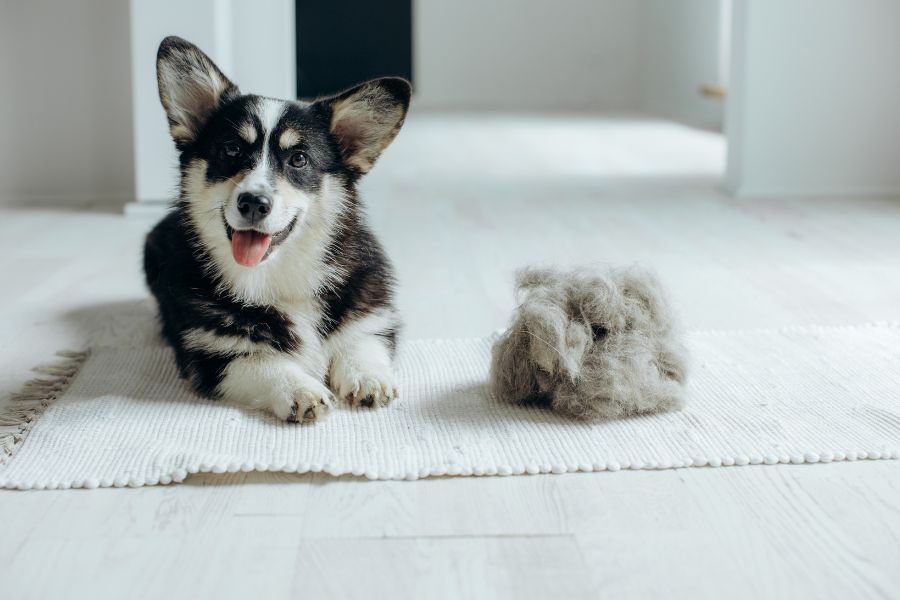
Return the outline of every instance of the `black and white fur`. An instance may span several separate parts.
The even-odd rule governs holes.
[[[147,236],[144,258],[146,280],[159,305],[163,335],[174,349],[180,372],[204,395],[270,411],[287,421],[310,422],[320,418],[335,396],[372,408],[384,405],[398,394],[391,366],[399,323],[393,300],[394,275],[384,251],[364,221],[355,186],[402,127],[410,99],[410,85],[403,79],[387,78],[370,81],[334,97],[309,103],[243,95],[202,51],[182,38],[168,37],[160,45],[157,60],[159,93],[180,158],[180,196],[167,216]],[[231,235],[246,228],[273,235],[269,250],[258,266],[241,266],[231,254]],[[246,216],[237,205],[243,194],[267,199],[268,214]]]

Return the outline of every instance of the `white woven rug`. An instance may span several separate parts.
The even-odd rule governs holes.
[[[19,403],[0,417],[0,487],[23,489],[143,485],[181,481],[191,473],[260,470],[362,475],[375,479],[417,478],[442,475],[479,475],[813,462],[900,457],[900,325],[885,325],[693,334],[688,339],[695,362],[685,411],[590,425],[567,420],[542,409],[497,404],[485,391],[491,339],[407,342],[401,349],[398,372],[403,396],[389,407],[375,411],[338,406],[324,421],[309,427],[283,423],[270,416],[195,398],[178,378],[170,352],[158,343],[96,347],[89,353],[72,355],[48,372],[50,378],[30,386]]]

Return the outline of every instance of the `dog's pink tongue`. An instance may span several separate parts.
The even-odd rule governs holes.
[[[234,231],[231,238],[233,256],[236,262],[244,266],[252,267],[260,263],[269,247],[271,240],[271,235],[261,233],[254,231]]]

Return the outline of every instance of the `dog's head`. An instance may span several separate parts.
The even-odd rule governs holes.
[[[255,267],[274,253],[281,243],[304,235],[305,226],[318,221],[322,227],[341,210],[347,191],[371,166],[397,134],[405,118],[410,98],[410,83],[397,77],[372,80],[335,96],[308,103],[244,95],[200,49],[183,39],[171,36],[162,41],[157,58],[157,75],[161,102],[167,114],[171,134],[181,155],[181,202],[190,215],[204,245],[234,258],[231,266]]]

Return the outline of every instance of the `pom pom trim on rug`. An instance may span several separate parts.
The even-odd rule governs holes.
[[[697,403],[692,414],[644,417],[633,426],[655,431],[665,425],[681,438],[696,442],[670,448],[669,456],[627,456],[628,451],[615,451],[620,456],[591,459],[590,454],[564,456],[557,436],[540,452],[518,452],[523,460],[515,460],[516,452],[480,455],[466,464],[453,464],[437,455],[416,465],[399,460],[400,450],[429,432],[438,434],[460,417],[455,403],[470,401],[463,411],[482,405],[481,392],[468,386],[485,379],[490,339],[408,342],[407,367],[434,367],[445,358],[456,357],[440,367],[449,373],[466,373],[442,384],[452,394],[427,394],[412,387],[401,406],[373,412],[339,409],[334,418],[312,427],[288,426],[217,403],[197,401],[184,394],[170,356],[127,347],[100,347],[88,352],[63,352],[63,361],[37,369],[47,376],[27,383],[2,415],[4,439],[12,452],[3,451],[6,464],[0,467],[0,487],[24,489],[57,489],[156,485],[182,481],[191,474],[260,471],[364,476],[370,479],[410,480],[433,476],[506,475],[733,466],[847,462],[859,460],[900,459],[900,430],[897,425],[900,355],[897,322],[862,325],[691,332],[690,337],[707,351],[696,356],[696,376],[707,383],[723,381],[720,376],[734,360],[751,360],[760,341],[775,341],[773,351],[802,351],[796,363],[785,364],[778,356],[763,362],[790,375],[803,366],[812,367],[817,382],[822,373],[832,382],[855,381],[859,390],[841,400],[832,416],[862,414],[838,428],[819,421],[829,416],[816,410],[806,411],[808,436],[797,438],[770,438],[771,431],[749,436],[751,443],[738,448],[727,427],[746,427],[743,419],[720,421],[726,429],[716,433],[717,420],[708,421],[705,429],[692,429],[693,418],[716,417]],[[155,382],[154,402],[169,397],[199,427],[207,419],[221,420],[224,430],[259,434],[255,449],[286,442],[288,435],[305,441],[291,452],[248,452],[232,445],[233,435],[218,440],[227,443],[217,450],[216,439],[193,437],[193,451],[147,433],[148,424],[133,424],[131,434],[114,411],[126,411],[127,389],[118,389],[114,381],[134,381],[144,366]],[[391,437],[401,436],[409,441],[394,443],[385,460],[362,461],[367,452],[328,453],[308,450],[333,445],[342,423],[371,428],[366,434],[354,433],[355,444],[364,442],[379,429]],[[94,469],[105,473],[71,470],[66,474],[55,471],[57,464],[83,451],[111,452],[120,468]],[[548,411],[518,407],[501,415],[515,441],[538,426],[547,428]],[[557,425],[575,436],[588,436],[613,448],[629,446],[620,436],[634,427],[613,422],[594,433],[584,431],[587,425],[560,421]],[[739,392],[742,403],[747,395],[767,403],[747,409],[777,418],[791,413],[776,410],[779,402],[790,399],[790,388],[768,400],[765,384]],[[107,434],[92,437],[110,442],[85,446],[68,416],[86,409],[95,425],[106,428]],[[135,456],[138,462],[121,465],[117,442],[133,443],[142,436],[160,443]],[[723,390],[743,388],[740,378],[705,390],[708,407],[714,407]],[[440,384],[439,371],[424,369],[411,380],[419,383]],[[829,362],[828,353],[836,353],[850,343],[856,344],[847,361]],[[822,388],[809,401],[823,402],[841,390]],[[503,434],[499,420],[478,428],[483,433]],[[434,429],[404,431],[403,422],[424,424],[427,420]],[[114,379],[93,379],[98,364]],[[35,435],[54,446],[28,444],[29,434]],[[845,367],[868,376],[849,379]],[[96,412],[85,408],[94,398],[101,402]],[[746,374],[759,382],[762,372],[755,368]],[[719,366],[719,351],[734,355]],[[859,430],[865,419],[876,420]],[[489,410],[503,410],[500,402]],[[477,445],[462,450],[475,452]],[[816,364],[829,371],[816,371]],[[44,422],[49,432],[38,426]]]

